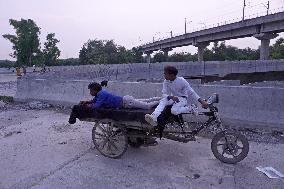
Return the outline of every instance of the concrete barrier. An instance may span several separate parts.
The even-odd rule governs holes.
[[[152,78],[159,79],[163,77],[163,69],[165,65],[175,65],[179,71],[179,75],[184,76],[216,75],[218,75],[222,77],[228,74],[235,73],[250,73],[259,72],[280,71],[284,71],[284,60],[243,60],[241,61],[216,61],[194,62],[174,62],[152,63],[151,64],[145,63],[121,64],[95,65],[68,66],[48,67],[48,69],[52,70],[45,73],[33,73],[28,76],[32,78],[49,79],[63,79],[67,80],[82,79],[91,79],[98,78],[110,80],[131,81],[135,81],[143,79],[148,79]]]
[[[240,86],[202,85],[193,85],[193,87],[199,95],[205,98],[209,96],[213,93],[218,93],[220,96],[220,102],[218,105],[220,112],[222,118],[241,123],[248,123],[266,126],[279,126],[284,128],[284,88]],[[23,101],[40,100],[54,104],[72,105],[77,103],[81,100],[92,98],[91,97],[87,88],[90,81],[86,80],[51,80],[39,79],[19,78],[17,82],[17,91],[15,97],[15,101]],[[161,96],[162,83],[128,82],[109,82],[108,90],[118,95],[131,95],[137,98],[146,98],[154,96]]]

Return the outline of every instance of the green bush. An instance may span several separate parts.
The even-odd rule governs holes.
[[[4,60],[0,60],[0,68],[10,68],[15,66],[15,62],[14,61]]]
[[[0,96],[0,101],[2,101],[6,103],[14,102],[13,101],[13,97],[9,96]]]

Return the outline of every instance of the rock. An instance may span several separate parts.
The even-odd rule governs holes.
[[[58,144],[67,144],[67,142],[65,141],[61,141],[63,142],[59,142]]]
[[[20,131],[14,131],[10,132],[4,135],[4,138],[7,137],[11,136],[15,134],[19,134],[23,132]]]
[[[47,103],[38,101],[34,101],[29,103],[28,104],[29,108],[34,109],[42,109],[51,107],[51,105]]]
[[[1,100],[0,103],[0,108],[1,108],[5,107],[6,103]]]

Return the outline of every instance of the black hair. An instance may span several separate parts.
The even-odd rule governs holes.
[[[88,85],[88,89],[91,89],[97,91],[101,91],[102,89],[102,87],[99,83],[93,82]]]
[[[173,66],[168,66],[164,67],[164,72],[168,73],[169,74],[174,74],[176,76],[178,74],[178,70]]]
[[[107,80],[103,80],[102,82],[101,80],[101,86],[103,87],[107,87],[108,83],[108,81]]]

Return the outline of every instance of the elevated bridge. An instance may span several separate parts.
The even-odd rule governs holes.
[[[203,61],[203,54],[204,50],[210,43],[210,42],[227,40],[248,37],[254,37],[261,40],[260,55],[260,59],[263,60],[268,59],[269,55],[269,47],[270,39],[277,37],[279,33],[284,31],[284,12],[281,12],[273,14],[259,17],[229,24],[215,27],[208,29],[202,30],[173,37],[151,43],[146,44],[142,46],[143,51],[147,56],[147,61],[150,62],[150,55],[155,51],[162,50],[168,57],[168,52],[172,50],[173,48],[191,45],[198,47],[198,61]]]

